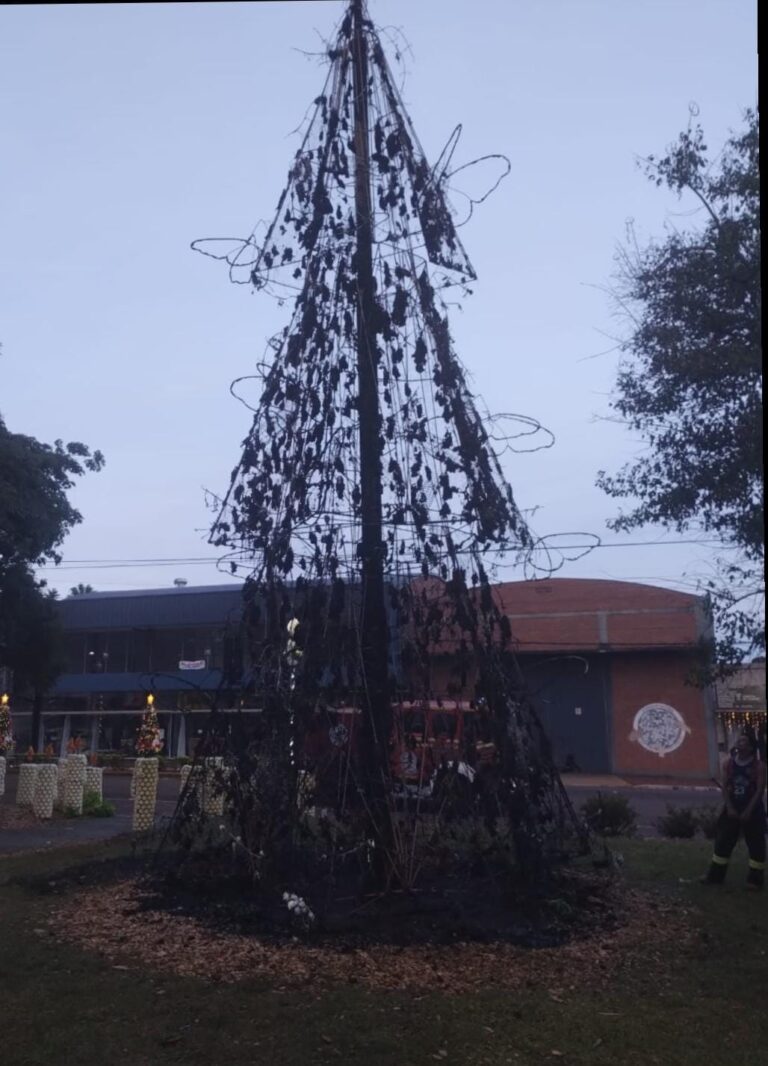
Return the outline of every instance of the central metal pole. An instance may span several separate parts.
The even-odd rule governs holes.
[[[388,804],[389,752],[391,717],[388,672],[388,637],[384,595],[384,547],[382,535],[382,446],[379,401],[377,339],[373,266],[373,236],[371,199],[368,54],[364,26],[363,0],[352,0],[352,57],[354,76],[356,257],[357,307],[357,356],[361,510],[361,653],[364,685],[363,728],[366,788],[376,831],[383,846],[389,837],[390,814]]]

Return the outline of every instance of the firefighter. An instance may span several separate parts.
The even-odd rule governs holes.
[[[758,890],[763,888],[766,863],[766,815],[763,800],[766,784],[766,765],[758,756],[758,745],[754,734],[746,730],[739,735],[736,747],[725,768],[722,788],[725,804],[717,823],[713,854],[709,870],[701,882],[707,884],[720,884],[724,881],[732,852],[742,832],[749,854],[748,889]]]

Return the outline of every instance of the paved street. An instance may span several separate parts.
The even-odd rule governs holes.
[[[675,788],[639,787],[602,788],[598,789],[604,794],[610,793],[626,796],[630,803],[637,813],[637,822],[640,836],[658,836],[655,825],[656,819],[665,814],[668,806],[697,808],[718,803],[720,794],[714,786],[710,789],[703,789],[679,787]],[[569,795],[577,810],[590,795],[594,795],[599,790],[593,787],[579,787],[571,785],[568,789]]]
[[[720,794],[714,786],[710,789],[677,787],[640,786],[636,787],[596,787],[592,784],[576,785],[569,780],[568,791],[572,801],[577,808],[590,796],[598,791],[625,795],[638,814],[638,825],[643,835],[656,836],[655,820],[666,812],[667,805],[699,807],[717,803]],[[116,802],[129,800],[129,775],[105,775],[105,796]],[[161,814],[170,814],[178,792],[178,778],[169,776],[160,778],[159,794]]]
[[[0,855],[30,849],[41,849],[74,842],[88,843],[131,831],[130,778],[128,774],[107,773],[104,777],[104,796],[116,805],[116,817],[107,819],[86,818],[77,820],[59,820],[22,830],[0,830]],[[667,805],[699,807],[717,803],[720,793],[714,788],[640,786],[630,787],[614,787],[607,781],[597,786],[590,778],[581,785],[569,777],[567,787],[576,809],[597,791],[625,795],[637,812],[639,832],[644,836],[656,836],[655,820],[666,812]],[[179,777],[169,775],[160,777],[157,813],[158,824],[162,824],[173,814],[179,786]],[[17,776],[9,772],[6,793],[0,803],[11,804],[15,801]]]

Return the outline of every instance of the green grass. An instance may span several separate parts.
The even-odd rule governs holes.
[[[703,1063],[752,1066],[762,1058],[767,1034],[763,999],[768,975],[766,897],[742,892],[746,861],[740,845],[726,889],[709,890],[691,882],[706,868],[711,845],[704,841],[620,841],[614,846],[624,854],[624,877],[680,903],[699,932],[695,946],[684,950],[672,940],[644,966],[628,966],[614,980],[608,995],[580,988],[578,970],[566,976],[575,989],[555,1003],[544,988],[515,993],[493,990],[459,997],[371,992],[355,986],[283,992],[263,984],[210,985],[198,980],[122,970],[73,946],[63,946],[45,932],[48,912],[56,900],[12,882],[14,877],[56,873],[87,858],[120,854],[121,843],[0,860],[0,980],[2,1015],[0,1058],[5,1066],[76,1066],[106,1061],[111,1066],[240,1066],[248,1063],[283,1066],[343,1063],[371,1066],[430,1066],[437,1061],[468,1066],[551,1063],[699,1066]]]

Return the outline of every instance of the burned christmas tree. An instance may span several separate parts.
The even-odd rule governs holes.
[[[435,796],[441,786],[441,811],[469,781],[468,810],[482,806],[488,827],[512,843],[516,867],[528,885],[537,884],[580,832],[514,659],[514,637],[492,594],[492,560],[503,550],[522,561],[535,544],[502,472],[490,437],[454,350],[442,295],[448,287],[466,288],[475,278],[446,195],[455,137],[434,168],[428,164],[362,0],[351,0],[328,56],[329,70],[271,224],[236,246],[212,240],[194,242],[197,250],[228,262],[232,279],[294,303],[290,323],[271,343],[252,425],[211,533],[233,571],[246,567],[245,617],[252,659],[251,693],[261,711],[255,735],[247,735],[243,716],[217,723],[225,753],[221,783],[235,821],[231,835],[262,882],[286,891],[304,868],[309,808],[323,840],[314,852],[332,869],[337,855],[354,853],[377,888],[415,886],[426,813],[434,841]],[[407,789],[400,763],[418,746],[405,712],[451,704],[489,730],[488,765],[476,766],[476,746],[447,744],[438,765]]]

